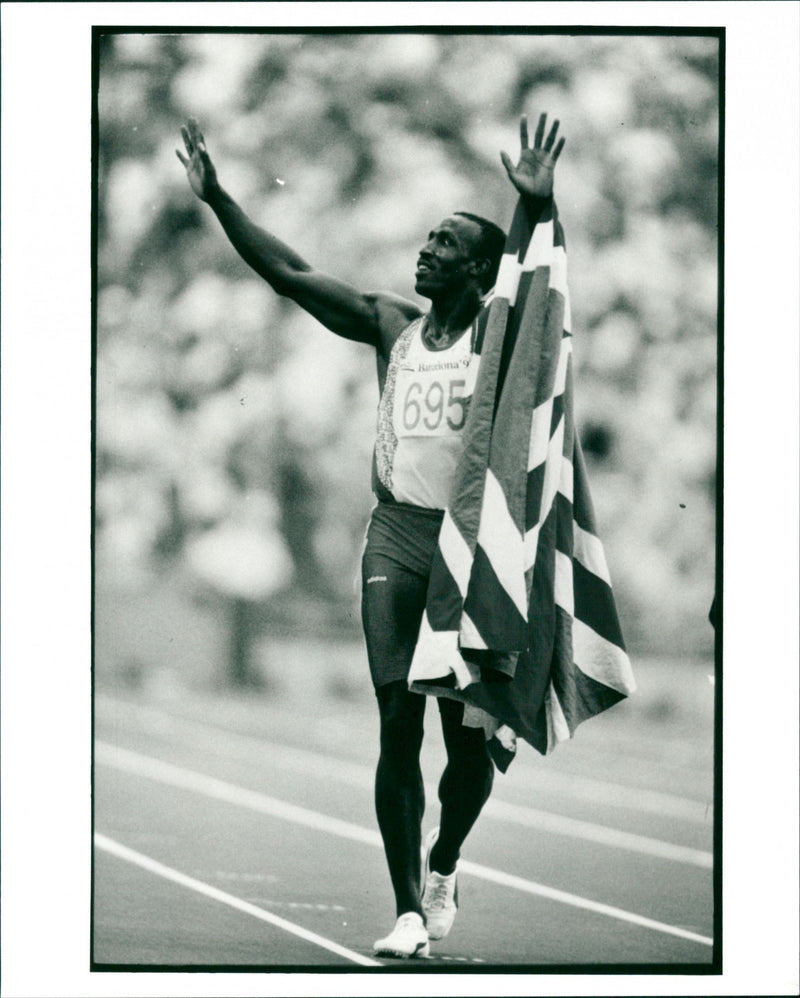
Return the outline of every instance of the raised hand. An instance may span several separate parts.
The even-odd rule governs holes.
[[[527,116],[523,115],[520,122],[520,137],[521,149],[519,162],[515,166],[507,153],[501,152],[501,159],[511,181],[523,196],[542,198],[552,195],[555,164],[563,148],[565,141],[563,137],[556,140],[559,125],[559,121],[555,120],[543,146],[547,115],[543,112],[539,118],[532,148],[529,148]]]
[[[176,149],[176,154],[186,170],[188,178],[192,188],[199,198],[206,201],[218,190],[218,183],[216,170],[206,150],[205,141],[196,119],[190,117],[186,126],[181,126],[181,133],[189,159]]]

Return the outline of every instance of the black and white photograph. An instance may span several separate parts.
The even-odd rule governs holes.
[[[781,644],[796,613],[797,579],[784,584],[753,524],[786,522],[786,547],[796,546],[796,489],[768,482],[796,442],[783,385],[796,358],[796,247],[786,251],[765,234],[797,225],[797,196],[783,200],[790,110],[741,80],[746,18],[727,30],[726,4],[622,5],[506,4],[508,18],[456,16],[453,4],[312,4],[101,4],[74,4],[73,22],[53,4],[50,29],[3,8],[3,874],[1,994],[14,998],[103,995],[406,994],[425,985],[437,994],[791,994],[797,827],[796,732],[796,645]],[[81,102],[75,118],[63,115],[57,80]],[[25,27],[37,58],[14,53],[15,30]],[[768,2],[775,29],[799,18]],[[762,85],[771,73],[764,50],[752,78]],[[79,64],[75,79],[55,73],[59,59]],[[39,76],[48,61],[55,67],[49,95]]]
[[[93,959],[97,966],[424,967],[673,965],[711,970],[714,963],[714,764],[720,34],[358,31],[354,33],[107,32],[97,33],[95,559],[95,705]]]

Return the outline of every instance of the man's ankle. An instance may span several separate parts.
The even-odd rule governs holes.
[[[436,848],[437,842],[431,850],[429,863],[431,871],[435,872],[441,876],[449,876],[455,872],[457,859],[450,863],[442,862],[438,856]]]

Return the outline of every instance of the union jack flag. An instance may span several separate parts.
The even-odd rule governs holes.
[[[484,727],[495,763],[504,771],[514,756],[517,733],[544,755],[573,734],[578,724],[631,694],[635,686],[618,619],[603,548],[597,534],[582,452],[573,417],[572,342],[565,241],[552,197],[533,206],[518,202],[485,322],[478,379],[464,430],[464,450],[458,465],[433,564],[426,607],[408,682],[414,691],[455,698],[465,703],[465,724]]]

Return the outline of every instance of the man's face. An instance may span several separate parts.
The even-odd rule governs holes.
[[[480,226],[470,219],[458,216],[452,216],[447,218],[431,231],[427,242],[420,251],[417,263],[415,289],[417,293],[430,298],[461,291],[466,284],[475,277],[474,266],[482,234]]]

